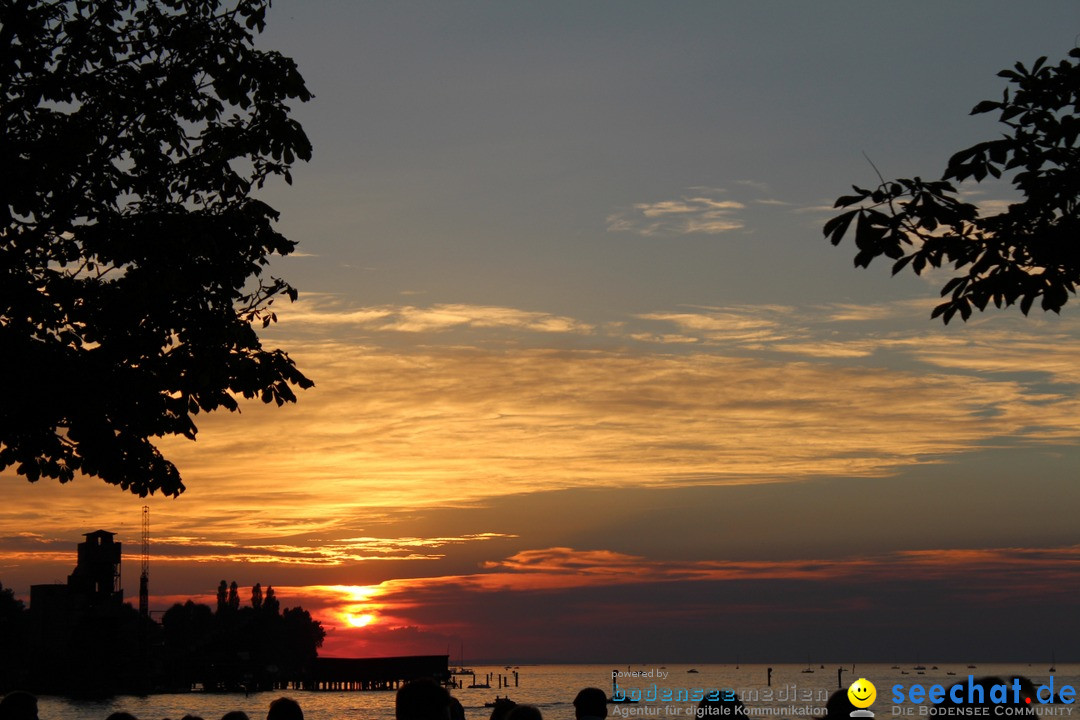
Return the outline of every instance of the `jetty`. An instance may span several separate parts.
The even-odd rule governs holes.
[[[373,658],[317,658],[306,677],[285,683],[281,689],[290,689],[324,691],[360,691],[395,690],[403,684],[413,679],[428,678],[443,683],[450,678],[449,655],[423,655]]]

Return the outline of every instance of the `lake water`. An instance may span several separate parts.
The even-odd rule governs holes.
[[[607,665],[526,665],[516,668],[519,674],[516,688],[511,672],[503,667],[473,666],[480,680],[492,672],[492,689],[455,689],[451,693],[463,703],[468,720],[486,720],[492,711],[483,704],[503,694],[518,702],[537,705],[546,720],[574,720],[572,699],[581,687],[594,686],[612,692],[612,671],[645,673],[618,679],[625,692],[641,691],[648,701],[632,706],[611,706],[613,719],[620,710],[628,720],[691,718],[693,704],[684,698],[695,690],[733,688],[743,697],[751,717],[799,719],[821,714],[825,698],[838,688],[838,670],[842,670],[842,687],[863,676],[876,685],[878,698],[872,709],[878,718],[893,718],[892,687],[897,684],[929,687],[938,683],[946,687],[967,679],[968,675],[1006,677],[1017,674],[1030,678],[1038,686],[1051,681],[1047,664],[982,664],[971,670],[966,664],[926,663],[926,670],[919,672],[910,665],[874,664],[838,666],[773,665],[771,688],[767,683],[766,665],[641,665],[618,667]],[[39,700],[40,720],[104,720],[111,712],[123,710],[142,720],[178,720],[188,713],[209,720],[217,720],[229,710],[244,710],[252,720],[263,720],[270,701],[286,693],[302,705],[306,720],[393,720],[394,692],[316,692],[292,691],[285,693],[221,694],[187,693],[140,697],[120,696],[108,701],[90,702],[44,697]],[[1080,687],[1080,665],[1059,664],[1054,675],[1055,691],[1065,686]],[[1050,716],[1080,719],[1076,706],[1049,706],[1036,708]],[[509,677],[509,688],[497,689],[499,674]],[[919,718],[920,706],[905,702],[903,706],[912,708],[912,718]],[[649,700],[652,691],[657,693],[657,700]],[[464,675],[465,685],[472,679]]]

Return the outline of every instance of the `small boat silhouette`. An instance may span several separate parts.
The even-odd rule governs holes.
[[[612,686],[612,694],[608,700],[609,703],[628,704],[635,704],[639,701],[630,699],[624,692],[618,689],[618,686],[613,673]]]

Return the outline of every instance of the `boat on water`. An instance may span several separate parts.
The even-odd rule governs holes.
[[[465,667],[465,644],[463,641],[458,648],[458,666],[450,668],[450,675],[476,675],[476,671],[469,667]],[[450,650],[448,645],[446,649],[446,654],[450,655]]]
[[[636,704],[638,701],[629,698],[623,691],[618,689],[618,686],[613,673],[612,686],[612,693],[608,703],[629,704]]]
[[[475,671],[464,666],[463,642],[459,648],[459,662],[457,666],[450,669],[451,675],[475,675]],[[449,654],[449,646],[448,648],[448,656]]]

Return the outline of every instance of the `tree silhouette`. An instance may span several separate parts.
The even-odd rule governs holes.
[[[277,296],[296,298],[296,291],[282,279],[263,274],[271,255],[288,255],[296,244],[272,229],[277,212],[252,194],[275,174],[290,182],[293,162],[311,159],[311,145],[299,124],[289,116],[288,101],[312,98],[292,59],[254,48],[254,34],[263,29],[268,0],[240,0],[226,8],[217,0],[9,0],[0,4],[0,383],[0,470],[13,466],[31,481],[45,477],[67,482],[79,471],[142,495],[158,491],[175,496],[185,489],[177,470],[152,443],[154,436],[179,435],[194,439],[198,412],[238,408],[237,396],[281,404],[296,400],[293,388],[313,385],[282,350],[264,350],[254,327],[276,320],[271,305]]]
[[[229,585],[228,606],[229,611],[234,613],[239,610],[240,605],[238,584],[235,580]]]
[[[957,313],[967,321],[974,307],[982,311],[991,303],[1000,308],[1017,302],[1025,315],[1039,298],[1041,309],[1059,312],[1080,281],[1080,225],[1077,215],[1080,196],[1080,61],[1080,48],[1056,65],[1048,65],[1044,56],[1029,69],[1020,63],[1000,73],[1015,89],[1006,88],[1000,101],[983,101],[974,107],[972,114],[997,111],[1007,129],[999,139],[982,142],[952,155],[941,181],[926,182],[919,178],[884,181],[873,191],[854,186],[855,194],[838,198],[834,207],[860,206],[830,219],[823,231],[835,246],[855,222],[856,266],[865,266],[881,255],[893,260],[893,275],[908,266],[918,275],[928,268],[951,266],[959,272],[940,291],[949,298],[933,310],[932,317],[941,316],[946,324]],[[1011,182],[1022,198],[998,214],[983,216],[975,205],[961,201],[950,180],[978,182],[1016,170]]]
[[[221,653],[217,639],[220,632],[209,607],[189,600],[183,604],[177,603],[162,615],[163,643],[161,650],[165,673],[168,680],[167,685],[179,688],[190,688],[193,683],[202,681],[207,669],[215,667]]]
[[[325,637],[323,626],[299,606],[281,611],[272,590],[268,588],[261,607],[247,606],[212,613],[209,606],[189,602],[175,605],[162,617],[163,639],[164,686],[180,690],[198,682],[208,689],[234,690],[253,684],[260,689],[272,689],[277,682],[300,679],[311,668]]]
[[[268,586],[264,597],[263,606],[268,613],[277,615],[280,609],[280,603],[276,596],[275,592],[272,586]]]
[[[26,670],[30,649],[27,631],[29,613],[22,602],[16,598],[11,588],[4,588],[0,583],[0,692],[7,692],[20,686],[26,679]]]
[[[217,614],[222,614],[226,612],[227,604],[228,585],[225,580],[221,580],[217,589],[216,597],[217,603]]]

